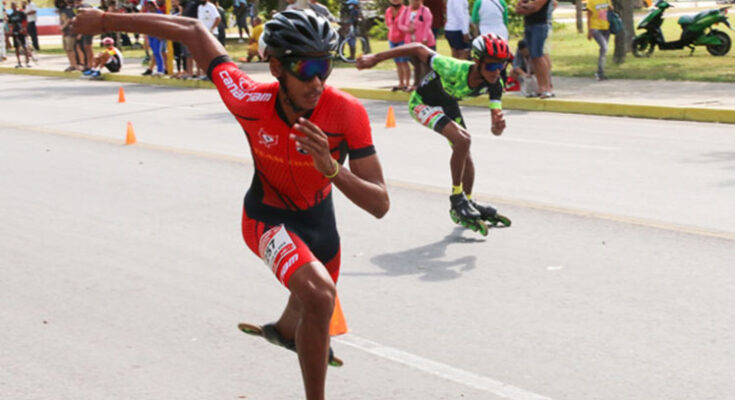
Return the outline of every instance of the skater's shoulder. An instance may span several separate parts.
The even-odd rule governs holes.
[[[469,70],[469,68],[473,63],[470,61],[457,59],[453,57],[443,55],[436,53],[431,58],[429,64],[433,70],[443,76],[445,75],[460,74]]]
[[[349,93],[326,84],[320,100],[321,105],[328,107],[333,110],[344,112],[351,110],[364,110],[364,106],[356,97]],[[348,114],[343,115],[347,118],[351,115]]]

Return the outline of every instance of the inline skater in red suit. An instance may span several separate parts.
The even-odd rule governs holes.
[[[324,399],[326,373],[330,350],[328,330],[335,299],[335,287],[340,265],[340,248],[334,215],[331,192],[333,184],[354,203],[379,219],[388,211],[389,201],[379,161],[373,146],[367,112],[356,99],[324,83],[332,70],[332,59],[338,37],[326,20],[309,11],[284,11],[265,24],[260,43],[270,60],[270,70],[279,82],[259,83],[253,81],[230,60],[224,48],[197,20],[154,14],[114,14],[86,8],[73,20],[73,30],[79,34],[96,34],[112,31],[138,32],[180,42],[188,47],[199,65],[206,66],[209,77],[216,86],[226,106],[242,127],[251,149],[255,170],[252,183],[245,197],[242,224],[243,236],[250,249],[263,259],[291,294],[287,305],[278,321],[268,326],[271,334],[284,344],[292,343],[298,354],[307,400]],[[349,168],[340,166],[349,156]]]

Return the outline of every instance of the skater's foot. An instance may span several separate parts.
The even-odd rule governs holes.
[[[451,209],[450,210],[450,217],[454,222],[472,230],[480,233],[484,236],[488,234],[487,226],[483,220],[482,220],[480,212],[474,208],[463,192],[455,195],[450,196]]]
[[[278,346],[280,346],[292,351],[297,352],[294,340],[285,339],[277,329],[274,323],[269,324],[262,325],[263,336],[267,341]],[[343,361],[335,356],[331,346],[329,348],[329,356],[328,361],[329,365],[338,367],[343,365]]]
[[[487,221],[494,225],[502,224],[507,227],[510,226],[511,222],[508,218],[498,213],[496,209],[491,205],[487,204],[479,203],[474,200],[469,200],[471,205],[480,212],[482,219]]]

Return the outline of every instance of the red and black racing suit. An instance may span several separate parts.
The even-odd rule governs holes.
[[[242,228],[243,237],[249,248],[269,265],[280,281],[287,287],[290,276],[301,266],[316,259],[324,264],[335,282],[339,274],[340,258],[340,246],[331,194],[332,184],[314,166],[312,157],[299,151],[294,140],[289,139],[290,134],[303,135],[290,126],[278,101],[279,83],[256,83],[241,70],[226,56],[221,56],[213,60],[208,70],[208,75],[219,91],[224,103],[243,128],[251,149],[255,170],[251,186],[245,195]],[[316,108],[303,116],[319,127],[327,135],[332,156],[342,164],[348,155],[352,160],[375,154],[368,117],[363,106],[354,97],[326,85]]]

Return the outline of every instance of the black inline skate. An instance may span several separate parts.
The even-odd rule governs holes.
[[[485,237],[488,233],[488,229],[486,224],[482,218],[482,214],[472,206],[470,202],[466,197],[464,193],[449,196],[451,205],[450,212],[450,216],[453,221],[454,222],[481,234]]]
[[[496,225],[501,224],[505,227],[511,226],[511,220],[507,217],[503,215],[498,213],[496,209],[492,206],[488,204],[479,203],[474,200],[469,200],[470,204],[481,214],[481,219],[486,221],[493,226],[498,226]]]

